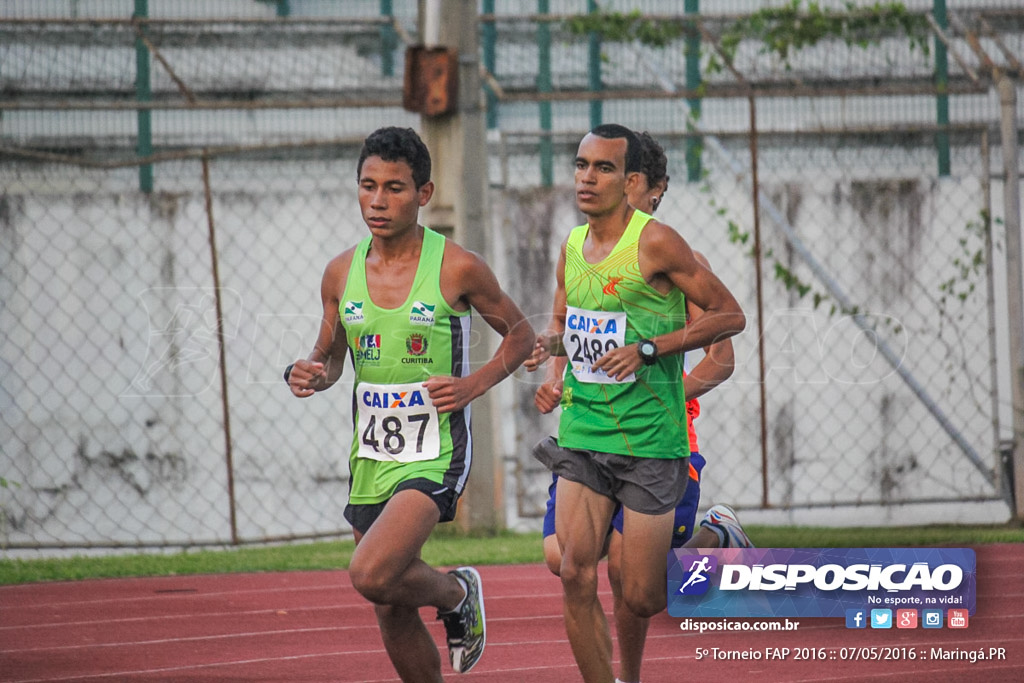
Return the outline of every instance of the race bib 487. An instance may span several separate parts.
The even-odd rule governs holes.
[[[357,425],[359,444],[357,453],[359,457],[381,461],[404,462],[414,462],[436,459],[440,454],[440,436],[437,413],[422,383],[398,384],[382,384],[360,383],[357,388],[358,418]]]

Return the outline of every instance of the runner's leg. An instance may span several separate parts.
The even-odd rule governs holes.
[[[359,537],[349,570],[353,585],[361,595],[374,603],[385,647],[397,671],[404,681],[440,681],[440,655],[418,612],[418,607],[433,606],[446,611],[454,608],[466,594],[461,585],[453,576],[434,569],[420,559],[421,548],[441,516],[436,504],[421,491],[404,490],[396,493],[367,532]]]
[[[637,616],[627,606],[623,597],[621,579],[622,535],[616,531],[611,534],[609,553],[608,573],[613,595],[614,605],[613,615],[615,620],[620,662],[618,678],[622,681],[631,682],[640,680],[640,671],[649,623],[649,618]]]
[[[563,607],[567,634],[579,669],[586,683],[610,683],[613,679],[611,660],[612,646],[608,624],[597,594],[598,568],[615,502],[585,486],[561,477],[557,488],[556,533],[563,552],[560,574],[563,586],[564,600]]]
[[[624,507],[621,562],[621,582],[624,599],[631,611],[638,616],[650,617],[664,609],[667,603],[666,587],[667,555],[671,547],[674,509],[659,515],[647,515]]]

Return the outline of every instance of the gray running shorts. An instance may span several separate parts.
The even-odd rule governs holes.
[[[685,492],[689,479],[689,458],[664,459],[628,456],[581,449],[561,448],[554,437],[548,436],[534,447],[533,456],[558,476],[584,485],[601,495],[617,501],[631,510],[645,514],[658,515],[674,509]]]

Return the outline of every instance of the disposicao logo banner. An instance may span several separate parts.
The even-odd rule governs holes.
[[[973,616],[976,602],[976,558],[973,549],[957,548],[832,548],[682,549],[673,549],[668,556],[668,613],[674,617],[844,617],[847,609],[914,608],[967,609]]]

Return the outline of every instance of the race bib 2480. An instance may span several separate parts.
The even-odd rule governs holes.
[[[426,389],[422,383],[399,384],[373,384],[359,383],[357,391],[358,411],[357,436],[359,440],[358,457],[381,461],[404,462],[414,462],[436,459],[440,454],[440,437],[437,412],[432,403]]]
[[[621,381],[608,376],[603,370],[595,370],[591,366],[607,352],[624,345],[626,324],[626,312],[592,311],[569,306],[566,313],[566,323],[562,341],[573,373],[579,382],[600,383],[627,383],[635,381],[635,375],[631,374]]]

